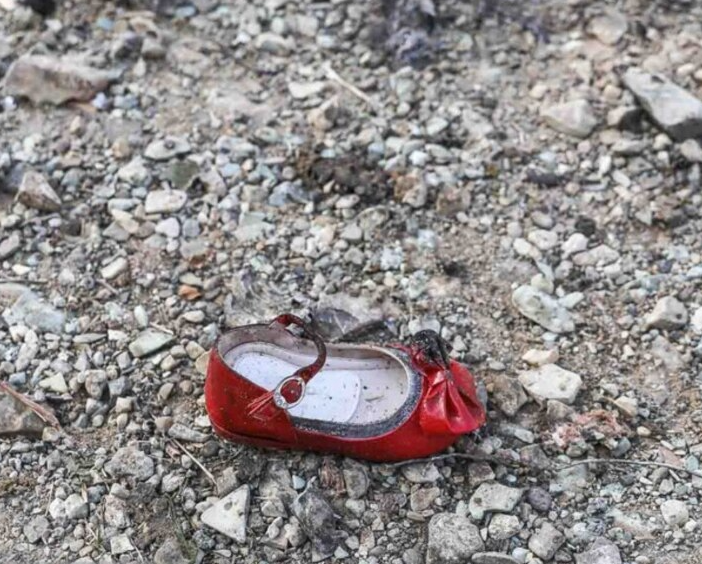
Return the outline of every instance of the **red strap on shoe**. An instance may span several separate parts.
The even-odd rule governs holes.
[[[268,420],[276,416],[282,410],[289,410],[301,402],[305,393],[306,385],[321,369],[325,365],[327,354],[325,344],[321,337],[314,332],[301,318],[291,314],[284,314],[275,318],[269,326],[286,328],[290,325],[298,326],[302,331],[304,337],[314,342],[318,352],[316,360],[311,364],[300,368],[291,375],[285,378],[277,385],[275,389],[264,394],[249,403],[248,412],[251,417],[261,420]]]

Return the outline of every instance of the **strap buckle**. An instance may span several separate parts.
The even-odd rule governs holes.
[[[300,404],[304,397],[306,389],[306,381],[300,376],[294,374],[282,380],[273,391],[273,400],[275,405],[280,409],[289,410]],[[289,394],[297,395],[297,398],[291,401],[288,400],[283,393],[284,391],[284,387],[293,383],[297,384],[297,389],[294,388],[290,390]]]

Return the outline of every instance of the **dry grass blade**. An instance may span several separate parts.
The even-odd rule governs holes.
[[[60,428],[60,424],[58,420],[52,412],[20,393],[14,390],[11,386],[4,382],[0,382],[0,390],[14,398],[32,411],[46,423],[55,428]]]
[[[213,485],[215,490],[215,494],[219,495],[217,484],[215,479],[212,473],[196,458],[176,439],[171,439],[176,446],[198,466],[207,477]]]

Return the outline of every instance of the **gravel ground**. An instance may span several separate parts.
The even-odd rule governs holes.
[[[447,2],[435,20],[428,1],[415,19],[384,19],[383,10],[364,1],[196,0],[151,13],[103,2],[64,2],[49,19],[6,0],[0,2],[0,76],[4,75],[0,121],[0,379],[57,416],[61,428],[53,428],[0,388],[0,563],[208,563],[317,562],[426,564],[575,562],[579,564],[692,564],[701,562],[701,443],[702,226],[702,7],[699,2],[642,0],[505,2],[485,11],[469,2]],[[239,324],[267,319],[288,310],[310,318],[332,340],[401,341],[421,328],[437,329],[483,383],[488,395],[489,424],[455,446],[459,456],[397,467],[310,454],[272,452],[223,443],[210,430],[202,396],[206,351],[219,333]],[[415,25],[429,64],[393,35]],[[665,464],[669,467],[590,463],[571,466],[591,457]]]

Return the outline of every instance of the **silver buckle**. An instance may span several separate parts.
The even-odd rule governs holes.
[[[275,405],[279,408],[287,410],[291,409],[298,405],[304,398],[306,388],[306,384],[302,377],[296,375],[292,375],[282,380],[276,387],[273,392],[273,398]],[[282,389],[287,383],[294,381],[299,383],[301,389],[300,396],[295,402],[288,402],[282,394]]]

